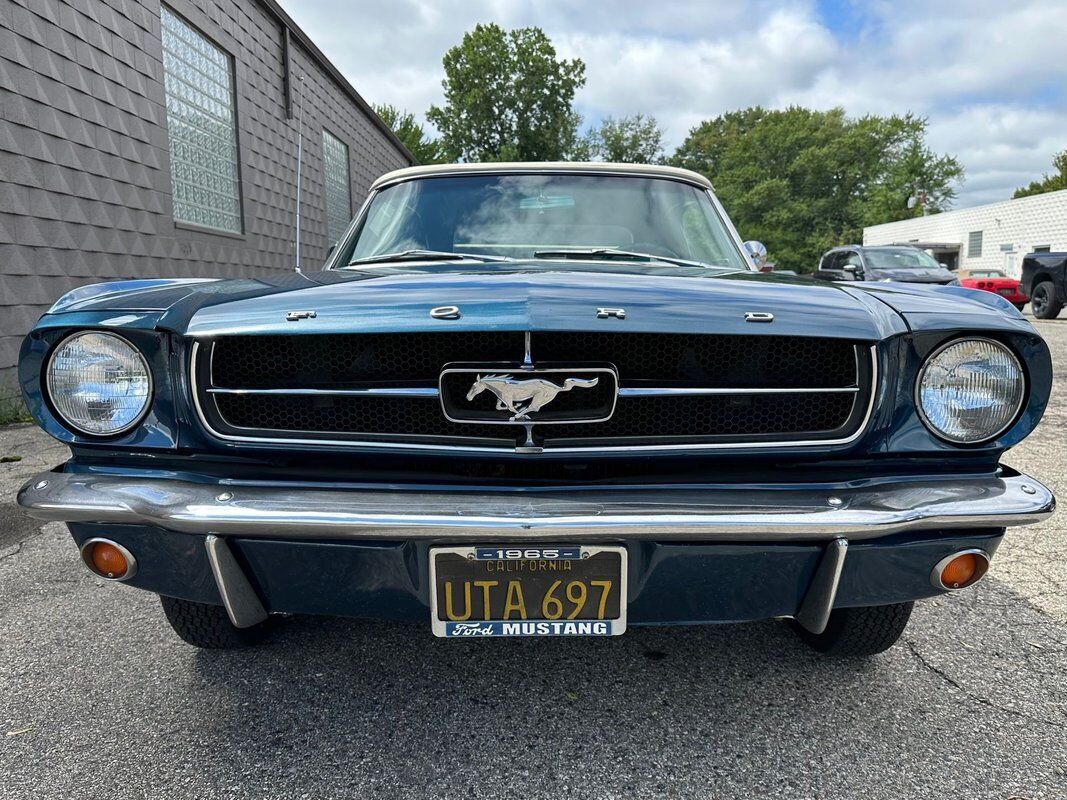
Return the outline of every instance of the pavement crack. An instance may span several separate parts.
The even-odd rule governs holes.
[[[22,550],[24,544],[28,539],[33,537],[27,537],[29,538],[17,542],[10,551],[0,555],[0,561],[4,561],[10,558],[17,556]]]
[[[926,659],[911,640],[905,638],[904,641],[909,651],[922,667],[937,676],[972,700],[993,710],[1020,718],[1030,722],[1048,726],[1061,730],[1064,725],[1064,721],[1055,721],[1030,715],[1013,708],[1001,706],[990,699],[971,692],[949,674]]]
[[[911,640],[905,639],[905,644],[912,655],[920,664],[925,669],[933,673],[958,690],[966,694],[971,695],[962,685],[943,670],[935,666],[926,659],[919,651],[915,645]]]
[[[43,534],[44,530],[43,527],[35,533],[28,536],[12,545],[10,551],[0,554],[0,562],[13,558],[21,553],[25,544],[35,538]]]

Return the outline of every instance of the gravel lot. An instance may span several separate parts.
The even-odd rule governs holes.
[[[619,639],[445,642],[432,639],[427,626],[307,618],[285,620],[268,645],[244,652],[198,652],[170,633],[154,595],[97,580],[81,566],[65,528],[55,524],[40,527],[17,512],[12,496],[26,478],[66,457],[64,450],[30,425],[0,430],[0,455],[21,454],[22,462],[0,464],[0,716],[0,797],[93,798],[619,797],[716,798],[1067,798],[1067,575],[1063,511],[1044,525],[1010,532],[989,578],[970,591],[918,605],[904,642],[881,657],[856,664],[822,660],[804,649],[778,624],[681,629],[632,629]],[[1039,431],[1004,459],[1067,495],[1067,319],[1039,324],[1060,369],[1053,403]]]

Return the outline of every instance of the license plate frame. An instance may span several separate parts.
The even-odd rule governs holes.
[[[431,547],[429,551],[429,581],[431,628],[434,636],[445,638],[517,637],[544,636],[618,636],[625,632],[627,623],[628,581],[627,549],[620,545],[578,544],[556,545],[512,544],[445,546]],[[528,619],[503,619],[452,621],[441,619],[438,583],[438,555],[458,555],[470,561],[516,562],[555,560],[543,556],[554,552],[577,554],[560,560],[584,561],[602,553],[613,553],[619,555],[618,592],[618,617],[604,620],[581,619],[567,620],[566,614],[555,620],[532,616]],[[513,558],[491,558],[486,555],[497,551],[519,551],[524,557]],[[539,558],[525,558],[530,553],[540,554]]]

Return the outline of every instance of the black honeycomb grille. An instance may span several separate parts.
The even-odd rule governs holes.
[[[378,435],[403,435],[415,437],[467,437],[497,439],[506,445],[514,445],[520,430],[509,426],[494,426],[454,423],[446,419],[436,398],[394,398],[338,396],[220,394],[215,396],[219,412],[230,424],[238,427],[289,433],[356,433]]]
[[[790,388],[846,387],[854,384],[856,377],[855,346],[848,340],[778,336],[730,336],[669,334],[563,333],[534,333],[532,350],[535,361],[603,361],[615,364],[622,381],[659,381],[699,387]]]
[[[572,439],[648,437],[678,439],[687,437],[816,434],[839,430],[847,423],[852,412],[855,396],[849,393],[670,397],[636,397],[621,399],[612,418],[602,423],[552,426],[544,432],[547,440]]]
[[[870,397],[872,375],[865,348],[849,341],[806,337],[537,332],[530,339],[534,363],[608,363],[617,366],[621,388],[806,389],[858,387],[858,391],[714,394],[708,395],[619,396],[612,419],[601,423],[535,425],[534,442],[545,447],[763,441],[843,438],[857,430]],[[230,435],[447,444],[452,443],[510,449],[525,442],[526,432],[521,426],[450,422],[444,415],[438,398],[328,393],[342,389],[436,388],[442,367],[453,362],[519,364],[524,354],[524,332],[482,332],[319,335],[311,334],[223,337],[203,349],[212,356],[200,359],[196,366],[202,408],[211,427]],[[325,389],[319,394],[207,393],[208,388],[262,390]],[[561,394],[561,410],[570,396]]]
[[[488,361],[522,361],[525,335],[521,332],[457,332],[451,333],[234,336],[219,339],[215,344],[212,367],[212,381],[215,386],[230,388],[303,388],[341,387],[370,382],[436,381],[442,367],[449,362],[467,359],[465,354],[472,354],[472,359]]]
[[[730,336],[671,334],[628,334],[539,332],[532,335],[532,355],[536,362],[603,362],[615,364],[623,381],[653,381],[699,387],[792,388],[844,387],[854,384],[856,376],[854,344],[846,340],[777,336]],[[341,386],[368,382],[419,381],[435,384],[443,365],[453,361],[520,362],[524,352],[523,332],[460,332],[446,333],[234,336],[219,339],[214,348],[212,375],[215,386],[233,388],[302,388]]]
[[[620,399],[612,418],[604,423],[540,426],[538,435],[548,441],[567,439],[612,439],[636,437],[683,439],[692,437],[819,433],[839,430],[846,424],[853,409],[854,395],[841,393],[683,397],[645,397]],[[445,418],[436,399],[334,396],[223,394],[214,396],[221,414],[232,426],[283,433],[308,432],[319,434],[352,433],[422,437],[454,437],[495,439],[505,445],[514,445],[519,428],[453,423]]]

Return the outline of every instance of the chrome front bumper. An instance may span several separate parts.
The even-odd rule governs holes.
[[[165,478],[93,473],[46,472],[28,482],[18,493],[18,503],[34,518],[53,521],[149,525],[179,532],[285,539],[390,540],[419,538],[457,541],[507,538],[591,541],[627,538],[704,541],[863,540],[910,530],[1001,528],[1038,522],[1054,512],[1055,499],[1051,491],[1033,479],[1004,468],[1002,476],[864,480],[843,485],[809,484],[755,486],[613,487],[549,488],[411,489],[395,486],[337,488],[234,482],[201,483]]]

